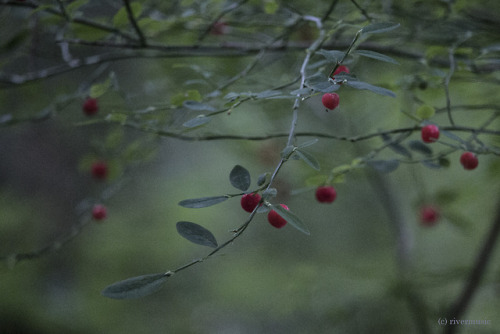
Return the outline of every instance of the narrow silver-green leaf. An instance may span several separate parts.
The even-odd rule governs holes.
[[[335,50],[328,50],[322,49],[318,51],[315,53],[321,55],[324,57],[329,61],[332,62],[337,63],[341,60],[342,60],[345,54],[346,53],[341,51]]]
[[[227,195],[222,195],[224,196],[202,197],[203,198],[188,199],[181,201],[178,204],[181,206],[188,208],[202,208],[218,204],[222,202],[227,200],[229,198]]]
[[[117,282],[105,288],[101,293],[105,297],[116,299],[134,299],[143,297],[152,294],[160,289],[162,285],[171,274],[170,272],[166,273],[161,273],[145,275],[131,278]]]
[[[300,220],[295,214],[290,211],[285,209],[280,205],[272,205],[272,209],[274,210],[291,225],[300,231],[310,236],[310,232],[308,228],[305,223]]]
[[[399,167],[400,161],[399,163],[399,160],[392,159],[394,160],[372,160],[367,162],[368,165],[378,171],[384,173],[389,173],[395,170]]]
[[[250,174],[247,169],[239,165],[237,165],[231,170],[230,174],[229,179],[230,177],[230,183],[236,188],[240,190],[245,191],[249,188],[251,183],[251,179]]]
[[[188,128],[192,128],[200,126],[205,124],[211,121],[211,117],[204,115],[198,115],[198,116],[183,123],[183,126]]]
[[[181,221],[176,224],[177,231],[180,235],[193,243],[205,246],[216,248],[218,245],[216,239],[212,233],[208,230],[200,225],[190,222],[185,221]]]
[[[355,53],[362,56],[382,61],[399,65],[399,62],[398,62],[394,59],[390,57],[380,53],[368,50],[356,50]]]
[[[307,152],[297,149],[296,152],[297,156],[301,157],[299,158],[301,159],[311,167],[316,170],[320,170],[320,166],[319,163],[314,156],[313,156]]]
[[[408,144],[409,148],[413,150],[428,156],[431,156],[433,152],[431,148],[427,145],[418,140],[412,140],[408,142]]]
[[[183,106],[191,110],[200,111],[215,111],[216,109],[212,106],[207,104],[201,103],[197,101],[192,100],[188,100],[183,102]]]
[[[362,28],[362,33],[371,33],[371,34],[387,32],[395,29],[399,27],[400,25],[399,23],[385,22],[379,22],[381,23],[376,23],[370,24]]]
[[[299,145],[298,144],[298,148],[302,148],[314,145],[315,144],[320,140],[316,138],[313,139],[308,141],[307,141]]]
[[[396,97],[396,94],[390,90],[377,86],[372,85],[368,83],[359,81],[353,81],[349,80],[345,82],[345,86],[346,85],[353,88],[363,90],[368,90],[377,94],[382,95],[393,97]]]

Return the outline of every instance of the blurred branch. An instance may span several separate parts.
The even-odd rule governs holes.
[[[44,6],[38,6],[38,4],[34,2],[28,1],[23,2],[12,0],[4,0],[0,2],[0,6],[15,6],[36,9],[43,12],[59,16],[66,19],[70,19],[71,22],[81,24],[118,35],[126,39],[131,41],[135,41],[136,39],[133,35],[129,34],[118,29],[114,27],[84,18],[78,17],[73,18],[69,18],[67,13],[64,9],[65,7],[59,9],[59,10],[52,7]]]
[[[266,135],[258,135],[252,136],[223,134],[219,135],[191,136],[163,130],[160,130],[144,127],[139,124],[130,123],[126,123],[123,125],[141,131],[155,134],[164,137],[170,137],[187,141],[199,141],[222,140],[244,140],[257,141],[288,137],[290,133],[277,133]],[[314,137],[339,140],[342,141],[356,142],[370,139],[386,135],[409,132],[420,131],[423,126],[416,126],[412,127],[399,128],[383,131],[357,136],[339,136],[318,132],[299,132],[295,133],[295,136],[300,137]],[[448,126],[440,128],[443,130],[458,132],[463,132],[478,133],[492,135],[500,135],[500,130],[479,129],[470,127],[458,126]]]
[[[147,46],[147,43],[145,37],[138,24],[134,16],[129,0],[123,0],[123,2],[125,6],[127,12],[128,18],[138,37],[140,42],[140,45],[143,47]]]
[[[470,304],[475,293],[479,287],[481,280],[484,275],[489,261],[492,255],[500,234],[500,203],[498,203],[496,215],[489,230],[486,232],[484,241],[481,243],[482,247],[475,260],[471,271],[462,291],[462,292],[452,307],[447,318],[448,319],[461,319]],[[450,325],[445,326],[444,333],[449,334],[455,333],[460,326],[455,326]]]

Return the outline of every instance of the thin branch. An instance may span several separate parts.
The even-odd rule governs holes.
[[[140,42],[140,45],[143,47],[147,46],[147,43],[145,37],[138,24],[134,16],[129,0],[123,0],[123,2],[125,6],[127,12],[128,18],[138,37]]]
[[[240,2],[232,4],[225,9],[221,11],[206,29],[202,32],[198,38],[198,43],[202,42],[205,38],[210,32],[215,24],[220,21],[223,17],[232,11],[233,11],[244,5],[249,0],[241,0]]]
[[[498,203],[496,216],[494,219],[490,228],[485,235],[484,242],[481,243],[482,247],[475,260],[471,271],[462,292],[452,307],[447,318],[448,320],[453,319],[461,319],[471,302],[475,293],[479,287],[482,278],[485,272],[492,255],[500,234],[500,203]],[[447,325],[444,330],[444,334],[453,334],[460,326]]]
[[[372,19],[366,10],[359,5],[355,0],[350,0],[355,6],[370,23],[372,20]]]
[[[115,34],[124,38],[131,41],[135,41],[136,39],[133,35],[129,34],[118,29],[114,27],[84,18],[80,17],[76,17],[71,19],[72,22],[84,25]],[[14,1],[5,1],[0,3],[0,7],[1,5],[8,6],[19,6],[29,8],[38,9],[39,7],[38,3],[28,1],[24,2]],[[65,18],[67,18],[67,14],[60,10],[58,10],[52,7],[41,7],[40,12],[48,13]]]
[[[169,137],[186,141],[200,141],[223,140],[238,140],[259,141],[289,137],[289,133],[277,133],[265,135],[237,135],[225,134],[217,135],[195,136],[191,136],[163,130],[159,130],[151,128],[143,127],[139,124],[131,123],[125,123],[124,126],[144,132],[155,134],[162,137]],[[420,131],[422,127],[420,126],[416,126],[412,127],[409,127],[393,129],[357,136],[340,136],[324,133],[311,131],[301,132],[296,132],[295,137],[313,137],[338,140],[340,141],[357,142],[367,140],[385,135],[388,135],[400,133]],[[488,135],[500,135],[500,131],[496,130],[482,129],[479,130],[476,128],[460,126],[448,126],[440,128],[443,130],[453,132],[461,132],[478,133]]]

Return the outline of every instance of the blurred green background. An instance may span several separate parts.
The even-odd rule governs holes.
[[[287,162],[274,183],[279,192],[273,203],[286,203],[312,230],[309,237],[289,226],[277,231],[267,223],[266,214],[259,214],[241,237],[206,261],[173,275],[159,292],[142,299],[121,301],[104,298],[100,293],[107,285],[129,277],[171,270],[209,253],[210,249],[190,243],[176,232],[177,221],[193,221],[211,230],[221,244],[232,236],[231,231],[248,219],[237,198],[203,209],[186,209],[177,204],[183,199],[234,193],[227,176],[236,163],[250,170],[253,190],[260,174],[274,171],[287,139],[188,141],[155,135],[120,125],[120,116],[155,129],[166,129],[193,136],[218,134],[261,135],[288,133],[293,99],[247,101],[230,113],[221,113],[203,127],[183,130],[182,124],[201,112],[173,106],[172,98],[196,89],[206,98],[215,85],[238,75],[255,57],[218,57],[138,58],[82,68],[49,78],[15,86],[2,81],[0,102],[0,255],[4,259],[0,274],[0,333],[440,333],[439,319],[447,316],[450,305],[457,299],[498,208],[500,165],[497,154],[481,154],[479,168],[466,172],[458,162],[461,150],[447,155],[451,166],[434,170],[408,161],[389,148],[380,151],[377,158],[406,160],[391,174],[380,174],[367,167],[351,171],[335,187],[339,196],[332,205],[319,204],[314,197],[314,177],[364,156],[384,145],[380,137],[354,143],[323,138],[307,149],[322,165],[319,173],[298,159]],[[456,17],[447,18],[444,9],[418,25],[418,12],[432,9],[433,1],[408,2],[412,6],[393,5],[392,12],[368,0],[362,6],[381,19],[401,19],[401,32],[373,39],[382,46],[393,46],[406,40],[403,50],[426,53],[428,62],[399,57],[399,66],[365,58],[349,58],[347,64],[361,80],[391,89],[398,95],[395,99],[345,87],[339,90],[341,100],[339,110],[325,112],[318,94],[300,104],[298,132],[311,131],[349,137],[416,124],[408,116],[424,103],[439,110],[431,122],[448,125],[442,81],[449,69],[428,65],[452,44],[428,39],[438,28],[427,24],[435,18],[460,30],[457,22],[473,10],[487,12],[489,2],[457,2]],[[2,74],[32,72],[60,63],[60,48],[49,40],[61,27],[42,15],[27,17],[31,9],[2,3],[0,7],[6,39],[2,44]],[[498,72],[472,73],[465,61],[459,65],[450,85],[452,106],[477,105],[484,109],[458,108],[453,111],[456,124],[478,128],[498,112]],[[290,14],[289,5],[301,13],[320,16],[331,3],[326,0],[311,10],[306,2],[251,1],[227,19],[232,30],[227,36],[208,36],[205,42],[213,46],[269,32],[272,15],[253,12],[277,4],[278,24]],[[263,91],[294,80],[305,55],[303,51],[266,53],[253,70],[212,99],[219,108],[228,92]],[[492,321],[488,325],[461,326],[460,333],[493,333],[500,332],[499,303],[500,254],[497,246],[483,281],[463,319]],[[167,43],[195,41],[195,33],[227,3],[216,1],[205,16],[195,11],[188,19],[165,19],[173,33],[159,36]],[[332,18],[346,21],[337,39],[349,41],[365,21],[350,1],[340,2]],[[99,116],[90,120],[80,110],[92,84],[105,82],[111,72],[112,87],[99,96]],[[478,37],[460,50],[472,59],[498,35],[471,21]],[[429,203],[440,208],[441,217],[436,227],[423,227],[419,221],[419,206]],[[56,251],[15,263],[13,256],[55,245],[73,232],[79,234]],[[112,168],[109,180],[95,181],[88,171],[90,161],[104,158]],[[176,9],[186,15],[204,1],[176,1],[158,6],[158,12]],[[83,8],[85,14],[114,12],[122,5],[109,0],[100,5],[92,1]],[[88,221],[88,209],[96,202],[105,202],[109,217],[103,222]],[[309,43],[317,37],[313,24],[298,29],[291,41]],[[248,16],[263,24],[261,31],[234,23],[237,18]],[[498,150],[498,136],[479,135],[485,146]],[[92,55],[95,49],[76,44],[70,48],[77,55]],[[431,148],[445,152],[450,146],[436,142]],[[500,129],[498,118],[488,124],[488,129]],[[462,140],[469,140],[468,133],[456,133]],[[419,140],[418,130],[407,140]]]

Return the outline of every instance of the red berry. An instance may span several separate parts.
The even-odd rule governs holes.
[[[248,212],[252,212],[257,206],[261,199],[260,195],[256,193],[250,193],[252,194],[247,194],[243,195],[240,202],[241,206],[244,210]]]
[[[423,226],[432,226],[436,224],[440,217],[439,211],[433,206],[423,206],[420,210],[420,221]]]
[[[316,189],[316,191],[315,195],[318,202],[323,203],[331,203],[335,200],[337,193],[336,195],[336,190],[331,186],[321,186]]]
[[[421,130],[421,134],[422,140],[426,143],[432,143],[438,140],[440,134],[439,129],[436,125],[431,124],[424,126]]]
[[[82,108],[83,110],[86,115],[91,116],[97,113],[99,108],[98,106],[97,99],[93,98],[88,98],[83,104]]]
[[[92,217],[96,220],[102,220],[106,218],[107,214],[107,210],[105,206],[100,204],[98,204],[94,206],[92,210]]]
[[[94,162],[91,167],[91,172],[94,178],[99,179],[104,179],[107,177],[108,173],[108,167],[107,163],[100,161],[96,162]]]
[[[467,170],[471,170],[475,169],[478,165],[478,159],[476,155],[474,153],[470,152],[465,152],[461,155],[460,160],[461,165],[462,163],[463,168]]]
[[[278,214],[275,210],[271,210],[268,214],[268,220],[270,224],[276,228],[280,228],[284,227],[287,223],[287,221]],[[289,210],[289,208],[284,204],[280,204],[284,209]]]
[[[327,93],[322,96],[322,102],[324,106],[328,109],[332,110],[336,108],[339,104],[339,95],[335,93]]]
[[[338,66],[337,68],[332,75],[333,76],[334,76],[342,72],[345,72],[346,74],[350,73],[349,68],[343,65]]]

